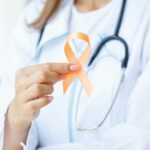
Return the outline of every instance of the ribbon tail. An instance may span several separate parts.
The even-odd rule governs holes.
[[[73,74],[69,74],[63,81],[63,91],[65,94],[72,82],[73,82],[74,78],[75,75]]]
[[[78,74],[79,79],[85,90],[88,96],[92,95],[91,94],[93,89],[92,85],[89,80],[87,76],[84,72],[82,68],[80,72],[78,72],[77,76]]]

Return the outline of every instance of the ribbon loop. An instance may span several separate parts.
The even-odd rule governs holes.
[[[78,32],[79,33],[71,34],[70,34],[68,39],[66,43],[64,48],[65,54],[69,62],[69,63],[73,63],[77,64],[81,66],[81,69],[80,70],[76,72],[70,73],[69,74],[64,80],[63,83],[63,87],[64,93],[65,93],[73,81],[75,77],[78,77],[88,96],[90,96],[92,92],[92,88],[93,89],[91,84],[86,74],[83,69],[83,66],[87,63],[88,59],[90,56],[91,51],[89,38],[88,37],[86,34]],[[87,44],[87,45],[84,51],[80,57],[79,60],[77,59],[72,50],[72,49],[69,44],[70,41],[74,39],[80,39],[86,42]]]

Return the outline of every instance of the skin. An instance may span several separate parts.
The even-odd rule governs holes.
[[[49,104],[53,101],[54,97],[52,96],[46,96],[48,95],[52,95],[54,89],[53,88],[54,84],[64,79],[68,73],[78,71],[80,70],[80,66],[74,65],[76,64],[58,63],[47,63],[45,64],[41,64],[24,68],[18,71],[17,71],[16,75],[15,88],[15,96],[12,100],[10,104],[6,115],[5,124],[5,130],[4,139],[3,150],[20,150],[24,149],[18,144],[21,142],[26,143],[27,136],[32,122],[35,118],[37,118],[41,109]],[[108,3],[109,0],[76,0],[75,3],[76,6],[80,11],[85,12],[91,11],[99,8],[103,6]]]
[[[93,11],[97,9],[99,9],[105,5],[112,0],[76,0],[75,3],[75,4],[77,8],[80,12],[88,12]]]

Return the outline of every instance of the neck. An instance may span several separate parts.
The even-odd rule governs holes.
[[[75,4],[78,10],[82,12],[87,12],[95,10],[100,8],[107,4],[110,0],[75,0]]]

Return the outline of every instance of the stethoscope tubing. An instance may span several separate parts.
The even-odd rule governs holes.
[[[83,126],[77,122],[77,114],[78,108],[77,108],[76,108],[75,113],[75,126],[77,130],[82,131],[88,130],[89,131],[94,131],[98,129],[103,125],[110,113],[116,101],[121,85],[122,81],[123,83],[125,69],[127,68],[129,57],[129,50],[127,42],[121,37],[119,35],[120,30],[122,22],[123,22],[123,18],[125,10],[126,2],[128,0],[123,0],[120,13],[117,24],[114,34],[114,35],[106,37],[102,41],[98,46],[95,52],[92,56],[88,64],[89,69],[90,67],[93,63],[97,56],[98,56],[102,49],[106,44],[107,43],[113,41],[111,40],[115,40],[121,42],[123,44],[125,51],[125,56],[121,63],[122,73],[118,86],[118,87],[114,96],[112,100],[112,102],[106,114],[102,120],[98,125],[97,127],[88,128]],[[73,119],[71,115],[68,115],[68,122],[69,142],[73,142],[73,126],[72,128],[73,122],[72,118]],[[68,108],[68,114],[72,114],[73,116],[73,102],[72,103],[70,102],[70,104],[71,105],[67,106],[71,108]],[[79,100],[80,94],[81,96],[81,90],[78,97],[77,106],[75,106],[78,107]],[[72,101],[73,101],[73,98],[74,97],[70,96],[70,101]]]
[[[126,68],[128,63],[129,55],[129,49],[127,44],[125,40],[119,36],[113,35],[108,37],[107,37],[104,39],[102,41],[99,45],[96,51],[91,58],[88,64],[88,66],[91,66],[94,61],[101,51],[104,46],[109,42],[113,41],[113,40],[121,42],[123,44],[125,52],[125,56],[123,60],[122,61],[122,65],[121,66],[122,68]]]
[[[91,58],[88,64],[88,66],[91,66],[94,61],[98,55],[101,51],[104,45],[108,42],[114,40],[116,40],[120,42],[124,45],[125,49],[125,57],[123,61],[122,59],[122,68],[126,68],[128,63],[129,55],[129,50],[128,45],[125,40],[121,37],[119,35],[120,30],[123,20],[125,9],[127,1],[128,0],[123,0],[122,4],[121,9],[117,23],[116,28],[113,35],[111,36],[109,36],[103,39],[103,40],[98,46],[95,52]]]

